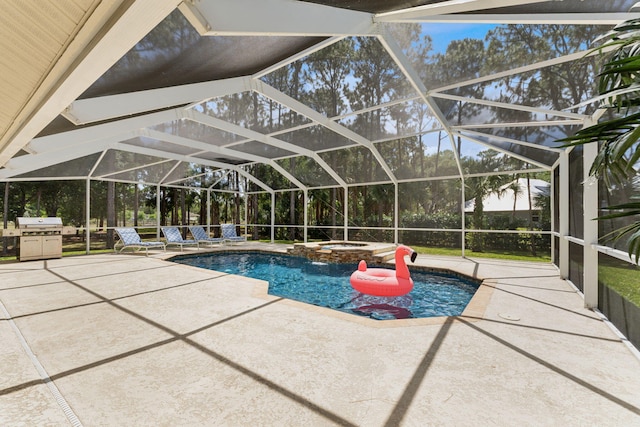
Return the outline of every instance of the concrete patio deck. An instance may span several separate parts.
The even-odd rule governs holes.
[[[372,321],[262,294],[264,282],[167,262],[165,253],[146,256],[106,254],[0,265],[0,426],[32,425],[139,426],[299,426],[303,425],[404,426],[625,426],[640,425],[640,360],[595,312],[584,309],[580,295],[560,277],[552,264],[420,256],[416,264],[449,268],[483,279],[492,292],[483,294],[487,306],[459,317],[441,319],[437,322]],[[233,247],[284,250],[284,246],[247,243]]]

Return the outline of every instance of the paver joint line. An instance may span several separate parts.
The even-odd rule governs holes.
[[[71,424],[75,427],[82,427],[82,424],[77,416],[73,411],[56,386],[48,374],[31,349],[26,340],[6,309],[1,300],[0,302],[0,309],[8,321],[17,338],[28,357],[40,376],[43,382],[47,387]]]

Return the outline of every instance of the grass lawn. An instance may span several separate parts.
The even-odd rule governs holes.
[[[466,257],[486,258],[499,259],[522,261],[551,262],[550,254],[540,254],[534,256],[526,252],[520,252],[494,251],[476,252],[466,249],[465,254]],[[420,254],[440,255],[457,256],[461,256],[461,249],[439,248],[415,246],[411,247]]]
[[[598,272],[598,280],[614,290],[624,298],[628,300],[640,308],[640,268],[631,266],[627,267],[601,266],[601,265]]]
[[[72,256],[86,255],[86,249],[78,250],[69,250],[63,249],[63,254],[62,252],[63,257]],[[95,249],[91,248],[91,254],[109,253],[113,253],[113,249]],[[16,261],[17,257],[13,255],[11,256],[6,256],[4,257],[0,256],[0,262],[7,261]]]
[[[499,252],[495,251],[491,252],[474,252],[469,249],[467,249],[464,254],[469,257],[500,259],[522,261],[551,262],[550,254],[538,254],[537,256],[533,256],[529,253],[525,252],[509,252],[505,251]],[[461,256],[461,249],[444,248],[415,246],[410,247],[420,254],[454,256]],[[275,240],[274,243],[289,244],[298,243],[302,243],[301,241],[279,240]],[[270,243],[270,240],[259,240],[266,243]]]
[[[86,255],[86,243],[82,241],[68,242],[63,242],[63,257],[70,256]],[[112,249],[107,249],[103,241],[92,241],[91,246],[91,254],[108,253],[114,252]],[[16,255],[11,255],[9,256],[0,256],[0,262],[5,261],[16,261]]]

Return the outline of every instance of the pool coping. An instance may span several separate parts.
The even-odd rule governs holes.
[[[417,265],[413,265],[412,270],[429,273],[429,272],[453,275],[479,284],[478,288],[461,314],[456,316],[442,316],[406,319],[391,319],[379,320],[339,311],[326,307],[317,306],[309,303],[268,294],[269,281],[241,276],[246,279],[256,282],[251,296],[268,301],[279,300],[283,303],[309,312],[313,312],[375,328],[388,328],[431,325],[441,325],[454,320],[464,318],[465,322],[475,322],[483,319],[488,305],[496,285],[495,280],[478,277],[472,277],[462,272],[449,268],[439,268]],[[245,248],[239,246],[234,248],[224,247],[211,250],[188,253],[171,254],[164,260],[173,262],[173,258],[198,256],[214,253],[223,253],[244,252],[295,256],[281,250],[273,250],[262,248]],[[395,266],[394,261],[381,264],[390,267]],[[234,275],[213,270],[209,270],[223,274]]]

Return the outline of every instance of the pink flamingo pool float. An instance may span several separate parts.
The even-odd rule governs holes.
[[[418,254],[407,246],[401,245],[396,248],[395,255],[395,261],[396,267],[395,271],[390,269],[382,268],[368,268],[365,261],[361,260],[356,271],[352,273],[350,280],[351,286],[356,290],[364,294],[379,296],[400,296],[409,293],[413,288],[414,284],[404,259],[406,255],[410,256],[411,261],[414,262]]]

